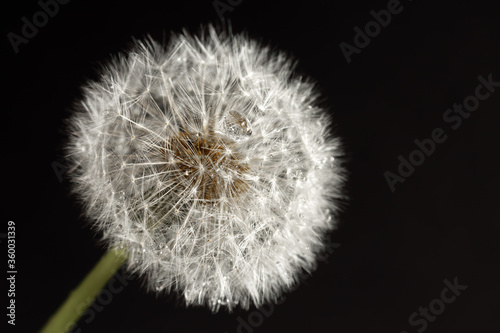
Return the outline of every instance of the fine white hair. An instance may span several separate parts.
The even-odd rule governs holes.
[[[315,268],[317,254],[323,249],[325,234],[335,227],[344,174],[338,158],[342,153],[339,139],[330,134],[331,116],[319,106],[317,90],[312,82],[294,74],[295,65],[289,57],[249,38],[246,34],[228,34],[208,26],[196,37],[185,32],[173,36],[167,48],[149,38],[136,44],[132,50],[115,58],[106,67],[100,79],[85,86],[83,96],[69,122],[70,139],[66,150],[74,170],[70,173],[74,190],[82,200],[86,214],[111,248],[124,248],[128,254],[127,266],[131,271],[144,276],[149,290],[157,292],[177,292],[183,296],[187,305],[206,305],[214,312],[224,305],[230,312],[236,305],[245,308],[274,301],[297,281],[302,270],[311,271]]]

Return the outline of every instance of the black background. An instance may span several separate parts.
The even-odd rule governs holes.
[[[257,326],[240,328],[238,318],[258,320],[254,308],[229,314],[223,311],[213,316],[206,308],[184,308],[172,297],[160,297],[144,292],[138,279],[131,282],[89,322],[78,322],[81,332],[375,332],[412,333],[423,327],[410,325],[408,317],[440,296],[445,278],[469,287],[432,322],[424,332],[499,332],[499,191],[499,154],[500,87],[454,131],[442,118],[445,111],[474,93],[480,75],[500,82],[500,10],[493,2],[451,1],[443,3],[419,0],[401,2],[404,9],[347,64],[339,46],[341,42],[353,43],[355,25],[362,29],[372,18],[369,11],[385,9],[388,1],[303,1],[295,4],[290,1],[259,2],[244,0],[222,15],[230,21],[234,32],[245,30],[251,35],[290,53],[299,60],[299,70],[315,79],[335,117],[338,133],[345,143],[349,182],[346,187],[350,203],[340,217],[340,226],[329,238],[339,246],[313,273]],[[76,200],[70,195],[68,179],[59,180],[53,166],[66,165],[61,150],[65,140],[63,123],[73,102],[80,96],[80,86],[90,78],[98,78],[99,64],[130,45],[131,39],[149,34],[160,40],[186,27],[195,33],[201,24],[221,22],[212,1],[111,2],[73,1],[59,7],[59,12],[15,53],[6,36],[10,31],[20,35],[23,15],[30,19],[40,8],[35,0],[3,4],[3,59],[2,140],[4,151],[2,162],[2,233],[7,233],[7,220],[16,221],[17,270],[16,293],[16,326],[8,331],[36,332],[104,253],[99,237],[86,224]],[[393,194],[383,176],[386,171],[397,173],[399,154],[406,158],[416,148],[414,140],[429,138],[434,128],[442,128],[448,137],[404,183],[397,183]],[[1,249],[6,252],[6,240],[2,238]],[[2,309],[2,324],[8,320]]]

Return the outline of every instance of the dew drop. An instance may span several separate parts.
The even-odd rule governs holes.
[[[249,120],[243,115],[237,111],[231,110],[223,117],[221,127],[223,133],[228,137],[233,140],[237,142],[242,142],[248,140],[252,133],[251,124]]]

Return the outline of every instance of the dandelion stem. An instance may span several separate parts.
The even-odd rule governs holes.
[[[78,320],[83,313],[92,303],[107,282],[122,265],[126,259],[126,254],[121,250],[111,249],[105,254],[81,282],[69,295],[65,301],[52,316],[42,329],[40,333],[64,333],[69,331]]]

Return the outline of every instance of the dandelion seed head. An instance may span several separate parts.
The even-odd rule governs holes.
[[[343,171],[336,157],[341,156],[340,141],[329,133],[331,118],[317,104],[318,95],[312,82],[293,76],[294,65],[288,57],[241,35],[219,34],[211,25],[197,38],[185,33],[174,36],[167,48],[150,39],[137,43],[134,49],[111,62],[99,81],[89,83],[84,90],[84,95],[70,121],[71,136],[67,150],[74,167],[71,175],[75,189],[84,204],[86,212],[109,246],[126,249],[129,255],[128,269],[145,276],[149,290],[156,292],[179,292],[188,305],[204,305],[212,309],[257,306],[275,300],[297,280],[302,270],[311,271],[315,268],[317,254],[323,247],[323,235],[336,226],[337,199],[342,198]]]

